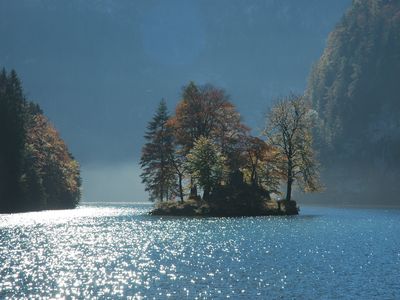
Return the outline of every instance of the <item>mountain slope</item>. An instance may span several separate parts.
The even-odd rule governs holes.
[[[328,181],[328,189],[352,194],[354,199],[359,198],[367,201],[372,198],[384,195],[390,198],[390,202],[396,202],[391,196],[398,193],[400,189],[396,187],[396,179],[400,177],[397,170],[400,165],[400,0],[354,0],[352,6],[343,17],[329,37],[327,46],[321,58],[311,73],[306,95],[313,102],[321,121],[319,132],[318,144],[325,169],[324,173]]]

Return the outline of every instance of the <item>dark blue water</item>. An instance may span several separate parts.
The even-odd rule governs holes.
[[[150,207],[145,205],[105,205],[100,206],[83,206],[77,210],[63,211],[52,211],[7,215],[0,215],[0,298],[61,298],[123,298],[127,296],[161,299],[203,298],[286,299],[336,299],[340,298],[363,299],[400,299],[400,211],[377,209],[339,209],[311,207],[304,207],[298,217],[216,218],[165,218],[146,216]]]

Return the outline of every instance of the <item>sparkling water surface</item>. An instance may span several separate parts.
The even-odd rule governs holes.
[[[0,215],[0,298],[109,298],[116,299],[125,297],[159,299],[215,299],[219,298],[268,299],[400,299],[400,210],[331,208],[304,206],[299,217],[206,218],[158,217],[146,215],[151,206],[143,204],[123,205],[119,204],[99,205],[83,205],[75,210],[34,212],[20,214]]]

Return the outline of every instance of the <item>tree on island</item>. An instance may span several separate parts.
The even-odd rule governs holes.
[[[278,151],[278,166],[286,180],[287,187],[286,196],[286,200],[291,201],[293,183],[296,181],[303,191],[311,192],[318,191],[321,187],[319,179],[318,165],[313,148],[313,142],[312,131],[315,121],[315,115],[309,104],[301,97],[293,94],[278,100],[267,115],[266,126],[264,133],[267,138],[267,142]]]
[[[226,166],[226,159],[216,144],[215,144],[208,138],[201,136],[195,142],[193,147],[187,156],[187,169],[194,180],[203,190],[203,199],[208,200],[213,188],[219,185],[226,176],[227,171]]]
[[[181,146],[176,143],[176,139],[174,134],[174,144],[173,142],[174,152],[169,152],[169,162],[175,171],[176,178],[178,179],[177,186],[177,194],[182,203],[183,202],[185,193],[184,192],[184,183],[186,172],[186,162],[187,160],[183,150]],[[173,128],[171,124],[170,123],[170,119],[167,125],[171,131]]]
[[[243,132],[246,127],[241,123],[240,115],[236,110],[235,106],[229,101],[229,97],[224,90],[213,86],[209,84],[202,86],[198,86],[191,82],[183,88],[182,99],[177,105],[175,115],[173,118],[173,123],[178,143],[186,148],[187,153],[192,148],[196,140],[201,137],[210,138],[222,146],[226,143],[227,140],[240,132]]]
[[[244,140],[243,155],[243,169],[245,178],[250,182],[253,187],[262,187],[272,193],[279,194],[279,186],[282,178],[280,169],[279,168],[280,160],[278,151],[273,147],[260,138],[251,136],[247,136]]]
[[[267,141],[251,136],[247,127],[242,123],[240,115],[223,90],[211,85],[198,86],[191,81],[183,90],[182,99],[177,105],[175,115],[169,117],[165,102],[161,102],[155,115],[149,124],[141,160],[142,178],[150,195],[151,200],[158,200],[160,210],[181,207],[180,213],[205,214],[212,212],[217,215],[266,214],[270,213],[281,214],[298,214],[296,202],[291,200],[292,185],[295,180],[307,191],[314,191],[319,188],[317,166],[312,147],[312,111],[300,97],[291,96],[279,102],[271,111],[266,132],[268,137]],[[287,200],[282,206],[280,202],[272,201],[271,194],[280,194],[279,189],[282,180],[287,182]],[[178,196],[181,201],[168,201],[161,203],[165,199],[173,199]],[[190,190],[188,198],[184,201],[185,190]],[[199,188],[204,192],[201,198],[197,193]]]
[[[150,193],[150,199],[162,201],[172,198],[176,190],[176,170],[177,166],[173,164],[174,162],[174,157],[173,134],[170,126],[168,126],[169,115],[165,100],[163,98],[159,105],[156,113],[148,125],[145,137],[146,143],[142,150],[140,165],[143,171],[141,175],[142,181],[145,185],[145,189]]]
[[[187,156],[197,139],[201,137],[209,138],[220,147],[222,152],[227,158],[228,163],[239,165],[236,163],[239,155],[238,146],[241,138],[246,135],[248,130],[246,126],[242,124],[240,115],[236,110],[235,106],[229,101],[229,97],[224,90],[209,84],[201,86],[197,86],[194,82],[191,82],[183,88],[182,99],[177,105],[175,115],[171,119],[170,123],[174,133],[176,144],[180,149],[181,155]],[[189,177],[191,196],[197,196],[197,187],[193,179]]]
[[[80,200],[80,189],[81,183],[79,165],[69,152],[67,147],[52,124],[47,119],[38,105],[25,99],[20,81],[14,69],[9,74],[3,69],[0,74],[0,208],[0,212],[12,212],[51,209],[74,208]]]

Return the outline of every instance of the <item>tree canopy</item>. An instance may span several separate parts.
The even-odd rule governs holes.
[[[365,163],[379,156],[388,166],[394,163],[398,165],[400,161],[400,126],[398,122],[398,116],[400,112],[399,96],[400,92],[399,78],[400,74],[400,1],[374,0],[356,0],[329,36],[328,42],[324,52],[310,74],[306,97],[311,102],[318,113],[320,119],[318,141],[319,146],[325,157],[330,157],[324,162],[329,166],[336,164],[337,158],[346,160],[346,164]]]
[[[400,2],[387,0],[355,0],[352,5],[331,33],[323,54],[311,72],[305,96],[312,104],[318,114],[319,122],[316,132],[316,145],[321,154],[321,160],[324,167],[323,175],[329,184],[327,196],[334,201],[350,195],[353,200],[363,202],[376,200],[393,203],[397,203],[400,189],[397,183],[400,173],[400,103],[399,99],[400,91]],[[384,190],[385,197],[381,197]]]
[[[212,189],[220,184],[226,176],[227,171],[225,166],[226,160],[218,146],[215,144],[208,138],[201,136],[195,142],[193,147],[187,156],[187,170],[192,177],[200,186],[204,191],[204,199],[208,199]]]
[[[293,182],[297,181],[304,191],[316,191],[320,189],[318,170],[318,166],[313,148],[312,130],[315,122],[315,115],[309,104],[301,96],[291,95],[290,96],[280,99],[267,115],[266,126],[264,133],[270,145],[277,149],[279,166],[283,175],[287,181],[287,187],[286,200],[291,200]]]
[[[70,153],[66,145],[54,127],[44,115],[39,106],[25,99],[20,81],[15,71],[11,71],[8,75],[4,68],[0,74],[0,208],[0,212],[9,212],[48,209],[73,208],[80,202],[80,187],[81,183],[79,165]]]
[[[270,193],[280,194],[280,183],[290,177],[288,188],[290,189],[294,180],[303,183],[305,191],[317,191],[317,165],[312,148],[312,141],[310,108],[297,98],[285,99],[274,107],[270,119],[267,141],[250,135],[250,130],[242,122],[240,115],[224,90],[211,85],[197,86],[193,81],[182,89],[182,100],[177,104],[175,115],[169,116],[165,101],[161,102],[154,117],[149,123],[148,130],[145,136],[146,143],[143,147],[141,163],[142,171],[142,178],[151,199],[161,201],[179,196],[181,202],[189,189],[189,198],[199,199],[198,190],[203,192],[203,201],[248,201],[257,207],[255,199],[270,199]],[[292,126],[292,132],[287,132],[284,128],[284,133],[290,135],[290,149],[281,150],[289,137],[279,140],[283,126]],[[163,197],[166,190],[171,197]],[[287,196],[289,201],[291,196],[291,191]]]
[[[172,198],[176,191],[176,176],[174,162],[173,135],[171,128],[168,124],[169,116],[165,100],[162,100],[159,105],[156,113],[148,125],[145,137],[146,143],[143,148],[140,164],[143,171],[141,175],[142,181],[145,185],[145,189],[150,193],[150,199],[163,201]]]

